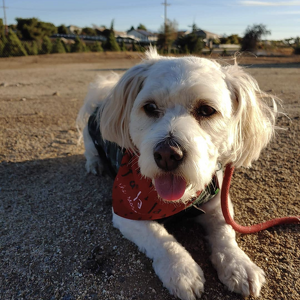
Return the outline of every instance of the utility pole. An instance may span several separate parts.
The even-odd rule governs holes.
[[[4,21],[5,35],[9,34],[8,33],[8,29],[6,15],[6,11],[4,10],[8,7],[5,7],[5,0],[3,0],[3,5],[4,17]]]
[[[167,3],[167,0],[165,0],[164,3],[161,4],[164,5],[164,27],[165,43],[167,43],[167,6],[169,6],[171,5]],[[170,52],[169,45],[168,47],[168,53]]]
[[[165,34],[166,36],[167,26],[167,6],[169,6],[171,5],[167,3],[167,0],[165,0],[165,2],[161,4],[164,5],[164,28]]]

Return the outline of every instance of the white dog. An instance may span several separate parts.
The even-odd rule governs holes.
[[[211,260],[217,270],[219,278],[229,289],[245,296],[251,295],[258,296],[265,279],[265,274],[238,246],[235,240],[235,232],[230,225],[226,224],[221,211],[219,190],[222,184],[222,168],[229,163],[236,167],[249,167],[254,160],[258,159],[261,151],[269,142],[274,132],[276,108],[273,98],[260,90],[255,80],[236,64],[223,67],[215,61],[196,57],[163,57],[158,55],[155,49],[151,48],[146,54],[146,58],[142,63],[131,68],[122,76],[114,74],[106,78],[100,78],[96,84],[92,85],[78,117],[78,121],[83,130],[87,171],[97,174],[97,168],[101,170],[112,162],[115,168],[109,171],[118,173],[114,183],[113,198],[113,223],[125,237],[135,243],[153,262],[154,270],[170,293],[184,300],[200,297],[204,290],[205,278],[200,267],[186,250],[166,230],[159,220],[173,215],[178,211],[188,214],[191,209],[199,212],[195,218],[205,229],[211,248]],[[265,100],[271,100],[273,107],[267,105]]]

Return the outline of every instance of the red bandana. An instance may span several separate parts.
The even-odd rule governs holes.
[[[195,198],[191,199],[188,203],[180,203],[171,201],[167,202],[162,200],[157,193],[152,183],[151,179],[143,177],[140,173],[140,170],[138,166],[138,157],[127,152],[123,156],[119,170],[115,179],[112,196],[113,200],[113,207],[114,213],[124,218],[135,220],[153,220],[165,218],[174,215],[187,208],[195,201]]]

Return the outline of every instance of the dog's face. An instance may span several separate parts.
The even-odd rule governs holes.
[[[154,53],[146,62],[129,70],[122,78],[104,107],[101,121],[106,129],[102,133],[105,138],[139,153],[139,164],[142,175],[152,179],[158,193],[164,200],[179,200],[186,201],[198,191],[203,189],[210,181],[216,170],[218,162],[223,164],[230,163],[248,166],[252,160],[257,159],[261,150],[269,140],[273,131],[272,123],[274,116],[258,95],[259,91],[255,81],[236,66],[223,68],[216,62],[206,59],[193,57],[177,58],[163,58]],[[119,119],[111,128],[105,121],[105,116],[111,115]],[[119,134],[111,133],[117,129],[121,130]],[[112,111],[111,103],[115,103]]]
[[[139,93],[135,100],[131,111],[129,129],[132,141],[140,153],[139,162],[141,173],[147,177],[154,179],[154,183],[160,195],[167,200],[178,200],[184,196],[190,198],[190,191],[195,192],[202,189],[210,182],[217,165],[217,161],[223,151],[228,145],[228,134],[227,128],[233,111],[233,103],[228,89],[224,80],[224,75],[216,67],[214,63],[208,60],[176,59],[178,60],[160,60],[150,68]]]

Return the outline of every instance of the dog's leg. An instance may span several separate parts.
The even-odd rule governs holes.
[[[130,220],[120,217],[113,213],[113,223],[116,228],[118,228],[125,237],[136,244],[140,250],[153,260],[153,266],[156,273],[162,281],[164,286],[170,291],[170,293],[184,300],[193,300],[200,296],[204,290],[204,284],[205,280],[202,270],[185,249],[176,240],[172,235],[170,235],[162,225],[154,221],[138,221]]]
[[[91,174],[97,175],[97,173],[101,174],[103,170],[103,165],[93,142],[88,131],[88,126],[86,126],[83,131],[83,136],[85,149],[85,153],[84,154],[86,158],[86,162],[85,167],[88,173],[93,173]]]
[[[265,281],[265,272],[253,263],[250,259],[238,246],[235,239],[235,232],[231,226],[226,223],[221,210],[220,196],[220,192],[214,199],[207,203],[201,208],[207,213],[201,216],[196,220],[205,227],[212,252],[211,257],[212,262],[218,273],[219,278],[230,290],[241,294],[248,297],[251,293],[254,296],[259,296],[261,288]],[[222,185],[222,176],[218,176],[220,185]],[[233,215],[233,208],[230,201],[231,215]]]

